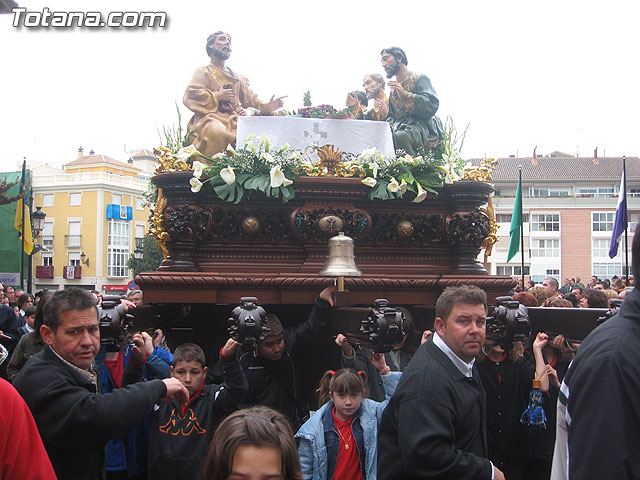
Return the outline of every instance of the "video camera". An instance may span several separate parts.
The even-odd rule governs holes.
[[[259,305],[256,297],[242,297],[240,300],[241,304],[232,311],[232,316],[228,320],[230,325],[228,329],[229,336],[236,341],[242,344],[245,350],[255,350],[259,342],[266,337],[270,330],[266,325],[266,311]]]
[[[490,314],[486,319],[486,336],[487,340],[495,345],[499,345],[503,350],[508,351],[512,349],[514,342],[524,340],[531,334],[531,329],[528,315],[526,307],[514,300],[510,296],[496,297],[496,304],[492,309]]]
[[[625,299],[616,298],[610,299],[611,308],[602,316],[597,319],[597,325],[600,325],[612,317],[617,314],[621,306]]]
[[[405,335],[403,328],[403,324],[405,318],[403,313],[388,305],[387,299],[376,299],[367,317],[363,320],[359,331],[366,336],[372,344],[374,353],[384,353],[389,352],[393,349],[394,345],[401,343]]]
[[[112,352],[117,351],[126,344],[126,340],[129,334],[129,330],[133,325],[134,316],[127,313],[127,308],[121,304],[121,300],[119,296],[115,295],[107,295],[103,297],[99,321],[101,344],[104,345],[106,350]]]

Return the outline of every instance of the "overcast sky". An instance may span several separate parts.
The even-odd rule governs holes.
[[[60,163],[75,159],[78,146],[124,160],[132,150],[159,145],[158,128],[177,124],[174,102],[179,102],[184,127],[191,114],[182,104],[182,96],[195,68],[209,63],[205,50],[206,36],[219,29],[230,32],[233,51],[227,65],[250,79],[252,88],[266,101],[272,94],[288,95],[284,108],[291,110],[301,107],[303,91],[310,90],[314,104],[329,103],[342,108],[347,91],[361,88],[363,75],[372,72],[382,73],[379,51],[386,46],[401,46],[407,54],[410,69],[428,75],[440,98],[439,117],[452,116],[460,130],[470,124],[463,152],[464,157],[531,155],[536,145],[538,155],[558,150],[590,157],[597,145],[600,155],[640,156],[638,52],[638,23],[640,4],[636,1],[539,1],[533,2],[477,0],[404,1],[259,1],[249,0],[193,2],[185,1],[64,1],[48,2],[17,0],[27,11],[41,11],[46,6],[55,11],[166,11],[169,25],[161,29],[87,28],[68,29],[12,27],[14,15],[0,15],[0,113],[0,171],[14,170],[26,155],[28,161]]]

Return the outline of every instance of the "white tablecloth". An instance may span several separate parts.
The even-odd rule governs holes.
[[[303,150],[308,146],[320,146],[331,144],[344,153],[360,154],[365,148],[375,147],[387,156],[394,156],[393,140],[388,122],[347,119],[319,119],[295,117],[260,116],[244,116],[238,118],[237,137],[237,146],[241,148],[246,142],[246,138],[251,134],[268,134],[272,147],[280,148],[287,143],[293,148]]]

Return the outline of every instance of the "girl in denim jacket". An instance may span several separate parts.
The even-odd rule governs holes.
[[[296,435],[299,442],[298,450],[304,479],[321,480],[337,479],[344,480],[375,480],[377,473],[377,435],[382,413],[393,393],[401,376],[401,372],[391,372],[385,361],[384,355],[373,353],[370,357],[371,363],[379,370],[385,390],[386,398],[385,402],[377,402],[367,398],[367,378],[365,373],[346,369],[326,372],[321,380],[319,394],[321,407],[300,429]]]

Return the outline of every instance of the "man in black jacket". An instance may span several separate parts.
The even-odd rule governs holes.
[[[308,419],[309,409],[301,394],[300,387],[301,380],[300,376],[301,360],[318,339],[327,335],[330,310],[333,304],[334,285],[324,289],[316,298],[312,311],[306,321],[293,327],[284,329],[276,316],[271,314],[267,316],[267,326],[270,330],[269,335],[258,344],[256,351],[244,352],[239,359],[249,387],[241,408],[257,405],[264,405],[273,408],[286,415],[290,421],[294,432]],[[212,375],[208,377],[209,382],[222,383],[220,362],[212,368]]]
[[[58,479],[104,479],[104,451],[107,441],[119,435],[142,422],[161,398],[175,394],[185,404],[189,393],[179,380],[174,378],[140,383],[116,390],[108,394],[102,394],[99,380],[92,367],[100,345],[100,332],[95,298],[87,291],[74,288],[58,291],[50,298],[44,308],[44,324],[40,330],[45,346],[44,350],[31,358],[15,379],[14,385],[31,409]],[[145,359],[143,338],[138,334],[134,338],[135,348],[124,372],[122,384],[126,385],[129,379],[138,377]]]
[[[382,417],[379,436],[378,475],[379,480],[399,480],[429,478],[466,480],[504,480],[504,474],[487,460],[485,393],[474,363],[484,344],[487,301],[485,292],[476,287],[448,287],[439,298],[436,304],[435,334],[419,348],[404,372],[397,389]]]
[[[572,479],[588,480],[606,478],[621,480],[640,478],[640,456],[637,449],[640,444],[640,415],[637,404],[640,387],[640,292],[636,286],[625,298],[618,314],[597,328],[584,340],[567,372],[561,387],[557,408],[557,431],[551,479],[555,480]],[[633,255],[632,266],[634,278],[640,278],[640,235],[637,230],[633,240],[632,251]]]

